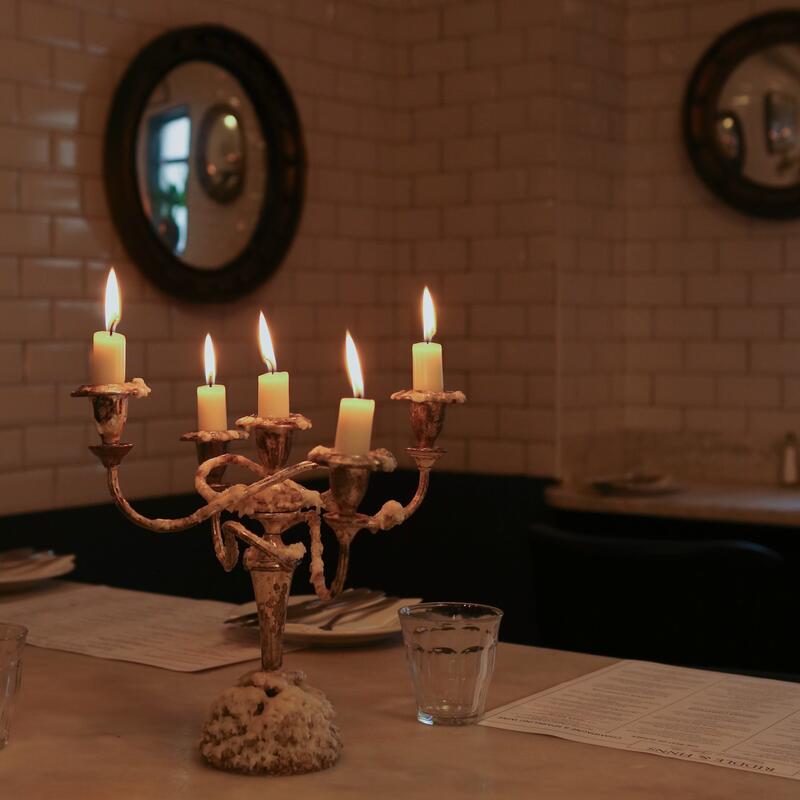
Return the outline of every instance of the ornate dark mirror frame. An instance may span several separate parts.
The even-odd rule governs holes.
[[[159,288],[184,300],[200,302],[221,302],[246,294],[267,279],[280,265],[296,233],[303,205],[306,164],[305,153],[299,117],[291,93],[277,68],[254,43],[234,31],[218,26],[196,26],[173,30],[152,41],[132,61],[115,92],[106,128],[104,162],[106,193],[112,219],[125,249],[136,264]],[[136,165],[137,132],[150,95],[170,70],[189,61],[208,61],[230,72],[239,81],[251,101],[260,124],[267,147],[267,164],[262,209],[252,237],[242,252],[217,270],[194,269],[172,254],[159,239],[142,207]]]
[[[685,95],[683,114],[683,127],[685,143],[694,168],[707,187],[725,202],[747,214],[767,218],[789,218],[800,216],[800,186],[772,188],[752,181],[743,175],[739,169],[737,160],[726,159],[720,154],[716,141],[715,129],[718,117],[717,101],[728,78],[736,67],[749,56],[763,49],[780,43],[791,42],[800,45],[800,11],[779,11],[752,18],[729,30],[716,40],[702,57],[690,78]]]

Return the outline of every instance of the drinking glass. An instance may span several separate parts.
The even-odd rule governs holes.
[[[503,612],[491,606],[467,603],[424,603],[401,608],[398,612],[417,705],[417,719],[426,725],[463,725],[477,722],[485,708],[486,697],[494,667],[498,631]]]
[[[0,623],[0,750],[8,743],[10,721],[16,694],[19,688],[21,680],[21,662],[22,652],[28,631],[25,627],[17,625]]]

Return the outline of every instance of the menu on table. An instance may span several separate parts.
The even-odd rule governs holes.
[[[78,653],[102,658],[127,661],[178,671],[192,672],[260,658],[257,629],[247,629],[223,624],[231,609],[231,604],[205,600],[197,600],[101,586],[82,586],[74,588],[64,586],[21,598],[10,598],[0,602],[0,622],[21,624],[29,628],[28,643],[35,646]]]
[[[548,735],[586,743],[800,780],[800,684],[775,680],[626,660],[488,712],[480,725]]]

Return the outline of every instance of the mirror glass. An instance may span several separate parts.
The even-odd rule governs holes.
[[[253,105],[240,83],[232,73],[212,63],[198,60],[186,62],[170,70],[150,94],[137,130],[136,153],[138,189],[141,206],[150,224],[164,246],[186,266],[207,271],[220,269],[236,258],[247,246],[259,221],[266,198],[268,159],[267,146]]]
[[[771,188],[790,187],[800,183],[800,45],[793,43],[780,43],[757,51],[741,61],[732,71],[723,85],[717,101],[716,146],[719,154],[734,169],[750,181]]]

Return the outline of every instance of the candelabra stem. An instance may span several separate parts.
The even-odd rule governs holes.
[[[282,643],[286,617],[287,603],[296,562],[283,563],[267,558],[253,547],[245,551],[244,565],[250,572],[259,618],[262,670],[267,671],[276,671],[282,666]]]

